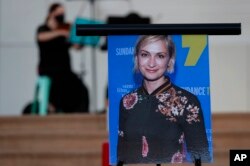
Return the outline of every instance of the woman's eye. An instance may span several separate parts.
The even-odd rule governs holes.
[[[161,54],[158,54],[158,57],[161,59],[165,58],[165,55]]]
[[[141,53],[142,58],[143,57],[147,57],[149,55],[146,53]]]

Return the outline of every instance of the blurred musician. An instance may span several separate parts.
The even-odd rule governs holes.
[[[50,103],[48,109],[51,112],[87,112],[88,110],[89,101],[87,88],[86,88],[78,77],[72,72],[70,64],[70,57],[69,50],[72,46],[76,48],[80,47],[70,44],[68,38],[69,38],[70,24],[65,22],[65,11],[64,6],[58,3],[53,3],[50,7],[48,11],[47,17],[44,24],[38,27],[37,34],[36,36],[39,50],[39,57],[38,72],[39,76],[47,76],[52,80],[49,102]]]

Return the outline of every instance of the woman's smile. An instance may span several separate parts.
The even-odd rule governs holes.
[[[150,73],[154,73],[157,72],[157,69],[146,69],[146,71]]]

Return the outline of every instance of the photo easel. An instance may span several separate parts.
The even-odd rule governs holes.
[[[171,35],[175,34],[188,35],[237,35],[241,34],[241,23],[222,23],[224,24],[216,23],[211,24],[126,24],[122,25],[118,24],[111,24],[89,25],[77,25],[77,29],[76,34],[79,36],[87,35],[90,36],[94,36],[99,35],[97,36],[120,35],[167,35],[165,34]],[[195,166],[201,166],[202,163],[201,158],[195,158],[193,162]],[[124,162],[122,161],[118,161],[117,166],[123,166]],[[159,162],[156,166],[162,166]]]

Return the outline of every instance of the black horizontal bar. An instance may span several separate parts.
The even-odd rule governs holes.
[[[237,35],[241,34],[241,23],[206,23],[202,24],[78,24],[76,27],[76,34],[79,36],[97,36],[118,35],[153,35],[176,34],[195,34],[218,35]]]

